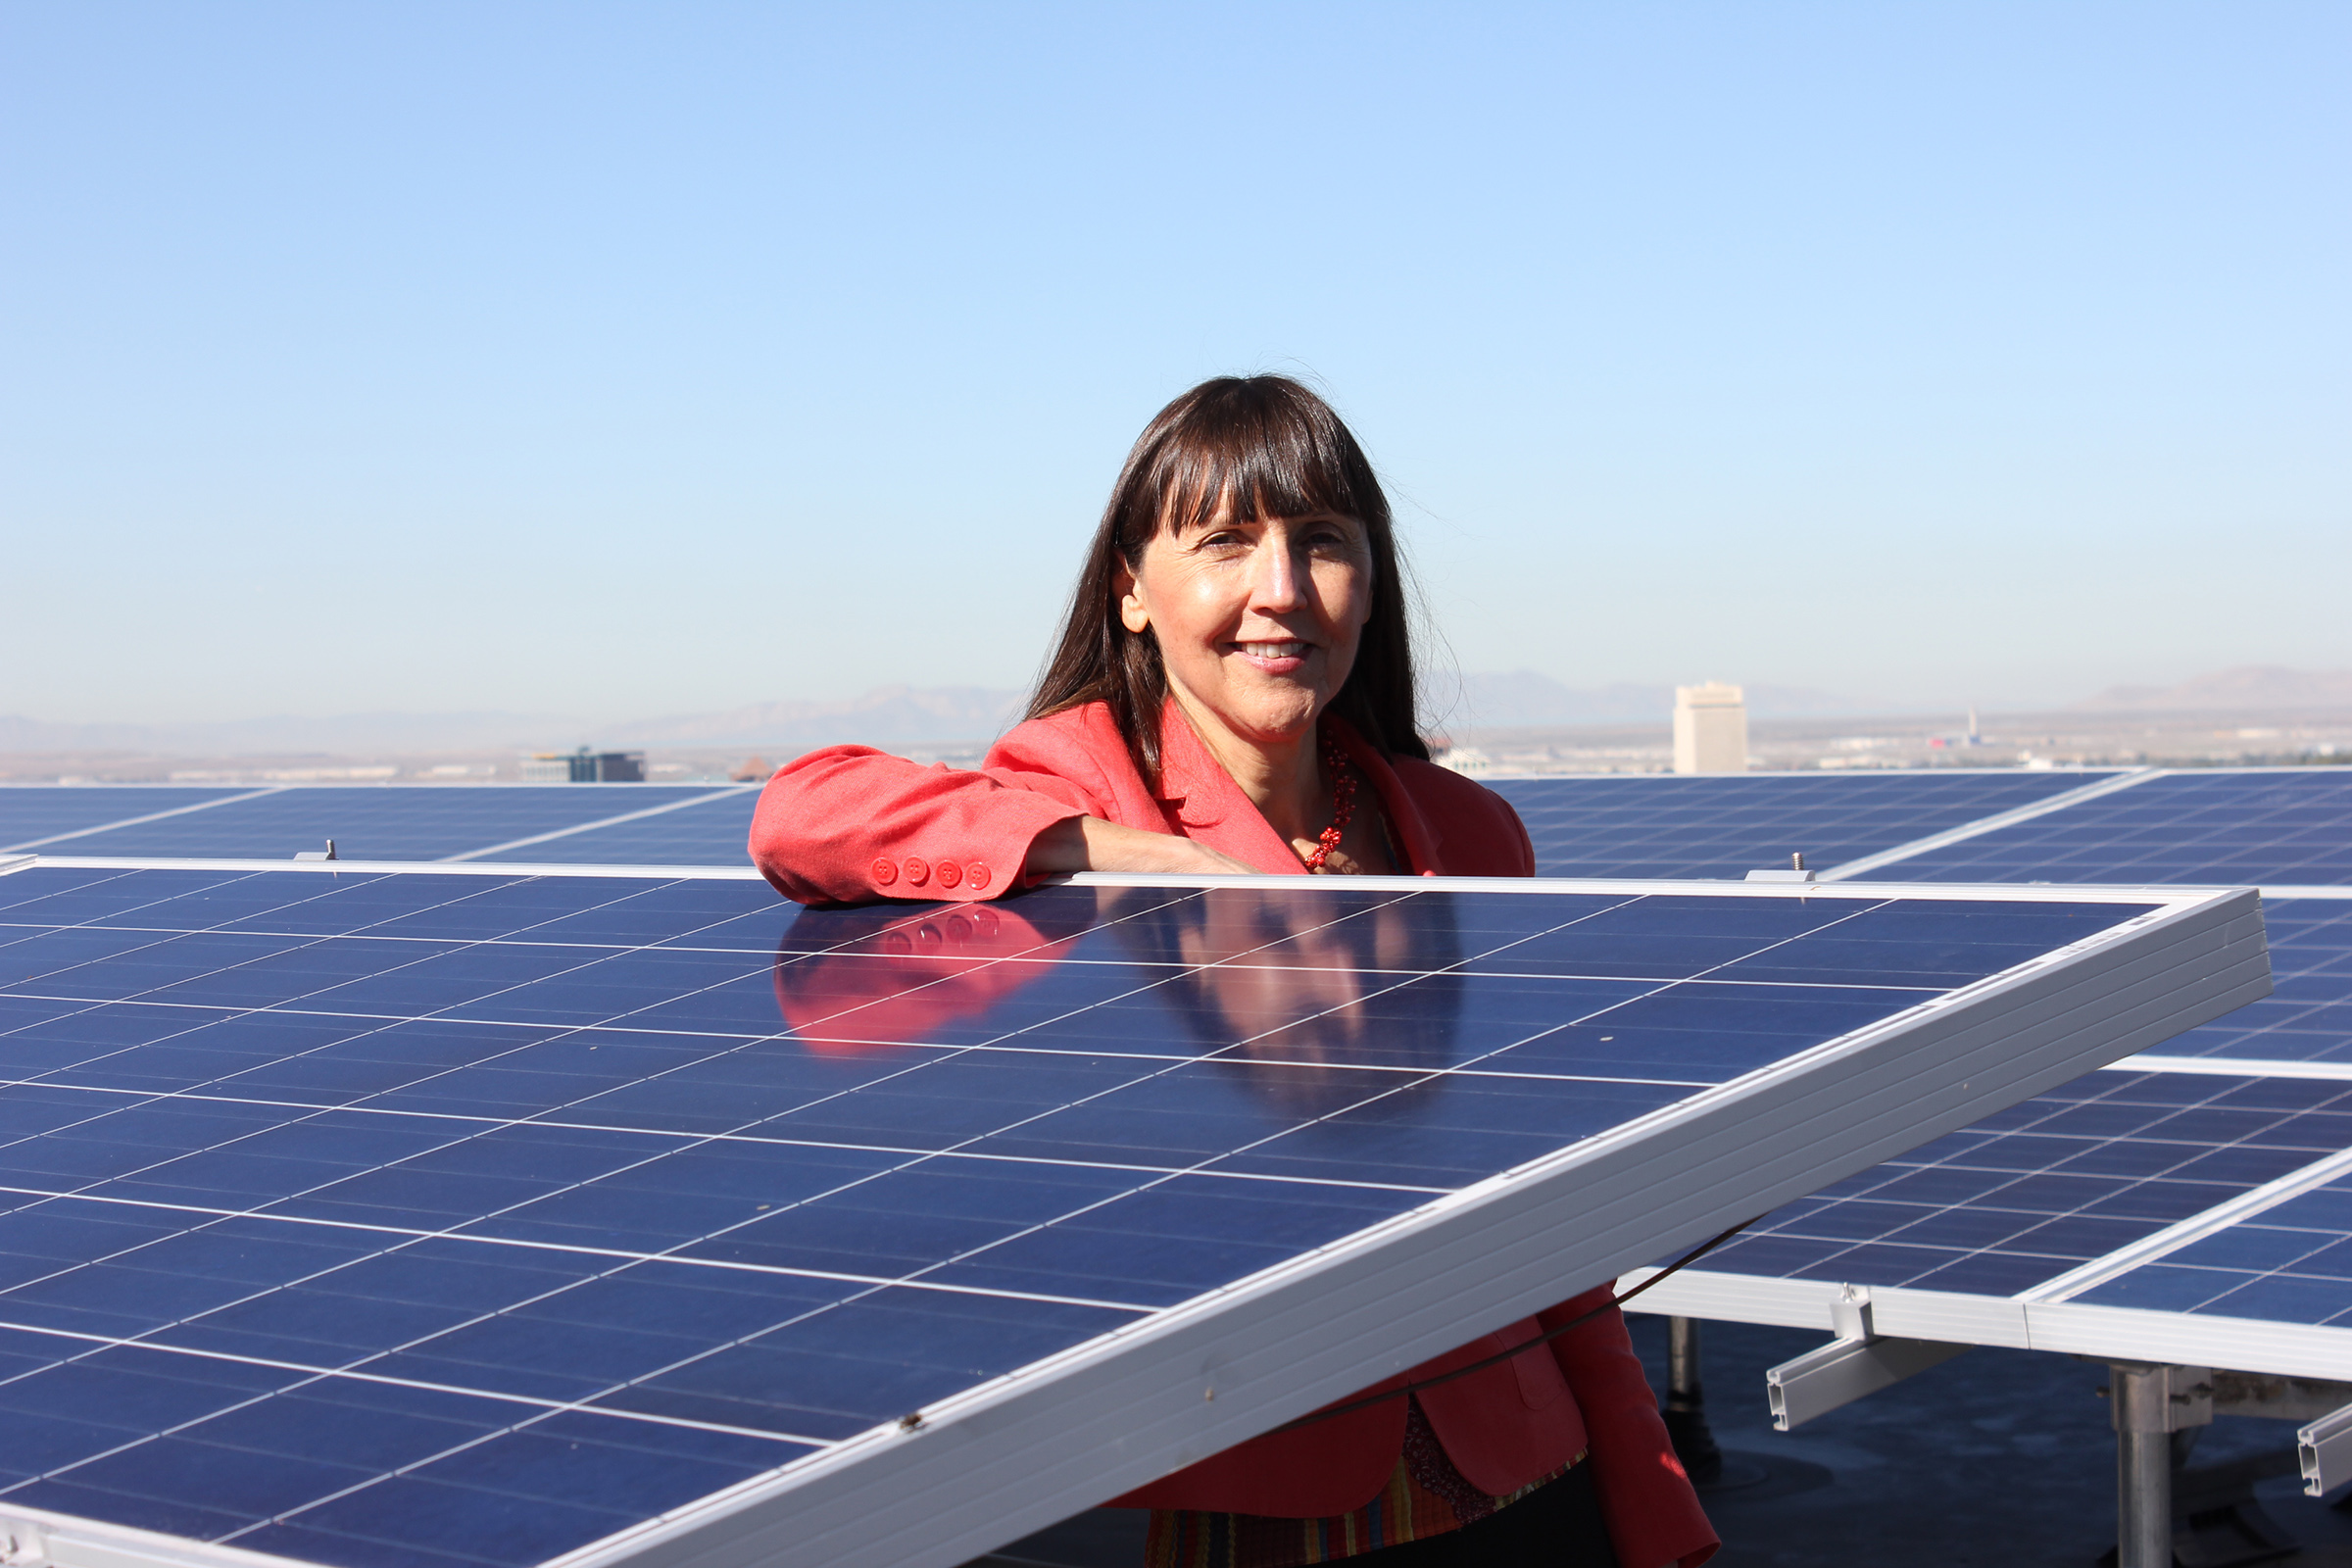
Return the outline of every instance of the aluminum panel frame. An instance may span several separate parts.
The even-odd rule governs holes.
[[[2334,1328],[2075,1302],[2029,1303],[2026,1309],[2034,1348],[2110,1359],[2199,1365],[2233,1371],[2336,1380],[2352,1375],[2352,1328]]]
[[[1872,1286],[1873,1320],[1885,1336],[2081,1355],[2095,1359],[2201,1365],[2252,1374],[2331,1380],[2352,1379],[2352,1329],[2065,1301],[2040,1301]],[[1836,1332],[1832,1311],[1843,1287],[1834,1282],[1776,1280],[1708,1272],[1691,1268],[1643,1294],[1637,1309],[1698,1319]],[[1621,1278],[1621,1289],[1646,1277],[1646,1269]]]

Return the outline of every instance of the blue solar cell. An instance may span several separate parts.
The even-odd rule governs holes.
[[[2199,771],[2160,775],[2118,791],[1878,868],[1869,877],[1883,881],[2162,883],[2246,885],[2352,885],[2352,767]]]
[[[1540,875],[1559,877],[1740,878],[1749,869],[1788,866],[1791,853],[1803,853],[1809,865],[1825,868],[2051,799],[2111,775],[2102,772],[1915,770],[1869,773],[1785,773],[1737,776],[1655,776],[1495,779],[1489,785],[1512,804],[1529,830]]]
[[[40,1416],[37,1442],[0,1459],[0,1498],[337,1564],[538,1562],[1468,1186],[2142,911],[2143,905],[1374,891],[1049,889],[999,906],[798,910],[754,880],[35,868],[0,878],[0,1410]],[[2237,1099],[2217,1079],[2187,1097],[2134,1078],[1922,1161],[1919,1175],[2090,1184],[2104,1200],[2178,1187],[2203,1201],[2250,1173],[2215,1160],[2304,1159],[2297,1129],[2333,1102]],[[2133,1176],[2070,1171],[2132,1129],[2181,1145],[2179,1169]],[[2077,1190],[2026,1219],[2078,1247],[2090,1223],[2133,1224]]]
[[[2100,1071],[1778,1210],[1706,1258],[1708,1272],[2007,1296],[2030,1289],[2352,1144],[2352,1083]]]
[[[382,860],[436,860],[465,855],[531,836],[567,830],[680,800],[702,801],[730,791],[704,786],[650,785],[619,787],[553,786],[317,786],[280,789],[162,819],[82,836],[55,852],[99,857],[167,857],[202,858],[288,858],[335,839],[340,858]]]
[[[180,786],[109,785],[105,786],[0,786],[0,853],[48,845],[55,854],[80,853],[79,843],[95,829],[141,818],[186,811],[254,792],[250,789]]]

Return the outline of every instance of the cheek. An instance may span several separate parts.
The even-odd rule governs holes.
[[[1319,564],[1314,570],[1319,600],[1334,626],[1359,632],[1369,622],[1373,599],[1370,570],[1360,565],[1341,563]]]

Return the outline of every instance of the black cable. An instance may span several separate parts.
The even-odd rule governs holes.
[[[1507,1361],[1530,1349],[1563,1336],[1626,1302],[1704,1255],[1762,1218],[1761,1214],[1725,1230],[1622,1295],[1614,1295],[1609,1301],[1562,1325],[1460,1368],[1319,1410],[1272,1429],[1266,1436],[1295,1430],[1456,1380]]]

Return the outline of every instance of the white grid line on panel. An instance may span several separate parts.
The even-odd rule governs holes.
[[[571,1412],[792,1443],[811,1448],[829,1447],[832,1442],[800,1435],[546,1398],[523,1394],[371,1373],[360,1366],[328,1367],[282,1358],[236,1354],[129,1338],[115,1338],[78,1331],[0,1320],[0,1330],[73,1342],[88,1348],[62,1360],[70,1362],[106,1350],[123,1350],[267,1368],[296,1374],[304,1380],[152,1434],[144,1434],[121,1446],[29,1478],[34,1481],[66,1474],[76,1468],[164,1438],[256,1402],[322,1381],[340,1379],[527,1406],[545,1415]],[[14,1482],[0,1487],[0,1498],[26,1482]],[[0,1380],[4,1384],[39,1374],[34,1371]]]
[[[2352,1170],[2352,1149],[2327,1156],[2106,1255],[2094,1259],[2017,1296],[2017,1299],[2028,1301],[2062,1301],[2223,1229],[2251,1218]]]
[[[279,793],[291,786],[271,785],[251,791],[124,818],[86,828],[60,833],[0,847],[0,851],[32,851],[46,846],[148,823]]]
[[[1922,838],[1821,871],[1820,881],[1835,882],[1854,879],[1873,869],[2044,815],[2134,786],[2163,774],[2161,769],[2144,768],[2130,770],[2031,805]]]
[[[2071,1133],[2053,1126],[2121,1088],[2086,1101],[2051,1103],[2034,1119],[1983,1135],[1982,1145],[1922,1161],[1903,1155],[1863,1174],[1880,1178],[1876,1185],[1824,1200],[1820,1208],[1784,1220],[1779,1228],[1752,1232],[1759,1238],[1781,1237],[1829,1246],[1827,1254],[1805,1265],[1808,1274],[1833,1270],[1875,1248],[1889,1246],[1936,1256],[1936,1262],[1916,1264],[1902,1280],[1857,1277],[1838,1282],[2002,1299],[1985,1292],[1926,1284],[1925,1279],[1954,1264],[1984,1256],[2040,1257],[2054,1267],[2067,1263],[2067,1255],[2021,1245],[2022,1236],[2037,1228],[2088,1217],[2085,1209],[2107,1201],[2109,1194],[2089,1194],[2078,1205],[2057,1210],[2002,1200],[2009,1189],[2032,1186],[2050,1176],[2072,1174],[2061,1167],[2096,1150],[2117,1147],[2177,1151],[2176,1165],[2122,1178],[2128,1186],[2178,1181],[2177,1170],[2209,1154],[2246,1146],[2246,1139],[2275,1131],[2275,1126],[2254,1127],[2234,1138],[2195,1139],[2151,1135],[2148,1128],[2175,1115],[2208,1107],[2214,1100],[2146,1106],[2147,1125],[2101,1137]],[[1921,1240],[1900,1234],[1921,1221],[1917,1218],[1869,1234],[1845,1235],[1820,1227],[1819,1216],[1848,1202],[1892,1202],[1941,1213],[2011,1216],[2018,1227],[2012,1235],[1978,1245]],[[1937,1203],[1886,1194],[1886,1189],[1934,1171],[1966,1171],[1999,1178],[1996,1184],[1967,1199]],[[1980,1151],[1998,1148],[2010,1138],[2060,1137],[2084,1146],[2032,1167],[2013,1168],[1998,1154],[1988,1161]],[[2243,1193],[2197,1211],[2183,1225],[2243,1200]],[[1717,1268],[1726,1278],[1788,1278],[1768,1273],[1752,1275]],[[2281,1109],[2271,1112],[2279,1121],[2291,1121],[2300,1111]],[[2308,1168],[2300,1165],[2283,1179],[2295,1179]],[[2116,1251],[2146,1245],[2146,1237]],[[2215,1097],[2230,1092],[2217,1086]],[[2313,1151],[2312,1158],[2331,1157]]]
[[[2283,879],[2316,860],[2335,862],[2314,868],[2314,874],[2346,879],[2340,831],[2352,795],[2352,775],[2339,768],[2314,768],[2159,769],[2149,787],[2113,810],[2101,806],[1939,856],[1936,844],[1914,852],[1930,863],[1924,870],[1906,862],[1895,874],[1971,879],[1989,863],[1999,875],[2026,876],[2038,865],[2054,880],[2123,884],[2153,875],[2171,883],[2216,885],[2250,882],[2260,873],[2242,867],[2264,865]],[[2348,896],[2344,886],[2281,881],[2273,885],[2279,896]]]
[[[441,863],[462,863],[477,860],[486,857],[696,807],[711,802],[732,799],[759,789],[760,785],[743,785],[738,787],[714,789],[697,796],[564,828],[532,835],[439,858]]]

